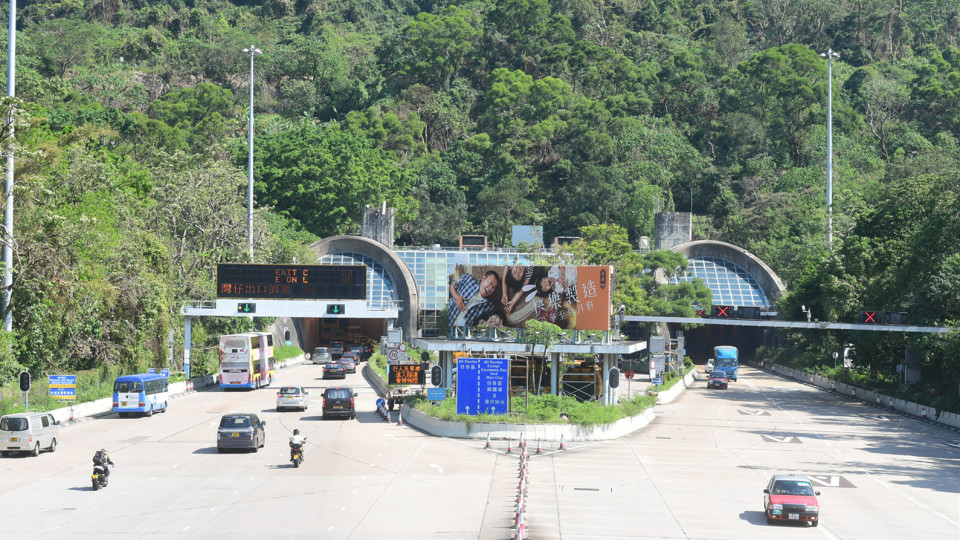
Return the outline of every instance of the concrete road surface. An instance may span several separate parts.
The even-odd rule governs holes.
[[[358,373],[342,381],[322,381],[322,366],[304,365],[279,371],[275,386],[257,391],[201,391],[172,399],[169,412],[148,418],[120,418],[113,414],[65,426],[56,453],[0,459],[0,536],[4,538],[326,538],[335,539],[512,538],[518,467],[517,452],[505,454],[506,442],[463,441],[431,437],[377,416],[375,394]],[[602,538],[757,539],[777,538],[960,539],[960,447],[960,435],[744,367],[740,380],[726,391],[692,387],[675,403],[657,408],[658,419],[647,429],[617,441],[543,448],[543,455],[531,457],[526,522],[529,538]],[[761,510],[763,488],[770,475],[784,470],[810,474],[821,490],[822,523],[818,528],[767,525]],[[221,414],[253,411],[266,420],[267,444],[257,452],[217,454],[214,435]],[[345,384],[359,391],[357,420],[323,420],[320,413],[323,387]],[[309,410],[275,413],[276,387],[282,384],[301,384],[311,389]],[[91,457],[98,447],[107,447],[118,464],[105,491],[93,492],[90,485]],[[295,426],[308,437],[306,460],[299,470],[289,465],[286,441]]]

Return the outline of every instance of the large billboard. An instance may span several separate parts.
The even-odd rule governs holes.
[[[611,288],[612,266],[471,266],[459,265],[449,278],[448,321],[450,327],[471,327],[484,324],[494,327],[524,327],[528,320],[548,321],[564,329],[597,330],[609,330],[611,314]]]

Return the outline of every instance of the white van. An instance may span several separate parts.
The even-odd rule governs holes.
[[[60,422],[48,413],[17,413],[3,416],[0,420],[0,455],[7,458],[14,452],[28,452],[37,457],[42,450],[54,452],[58,443]]]

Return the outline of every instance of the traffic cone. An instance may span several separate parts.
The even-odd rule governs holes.
[[[508,437],[508,445],[506,451],[507,454],[510,454],[512,451],[512,441],[511,437]]]
[[[398,420],[397,424],[398,426],[402,426],[403,425],[402,416],[402,407],[398,412]]]
[[[921,410],[920,418],[926,420],[927,418],[927,414],[926,409],[924,406]]]
[[[521,432],[519,439],[518,446],[521,449],[525,447],[524,436],[525,435]]]
[[[488,432],[487,434],[485,446],[484,448],[487,449],[491,448],[491,446],[490,433]]]
[[[542,452],[541,442],[541,438],[539,437],[538,436],[537,443],[536,454],[541,454]]]
[[[526,536],[525,531],[524,516],[522,512],[519,515],[516,531],[516,537],[515,535],[516,540],[523,540]]]
[[[562,433],[561,436],[559,448],[559,450],[566,450],[566,448],[564,442],[564,437]]]

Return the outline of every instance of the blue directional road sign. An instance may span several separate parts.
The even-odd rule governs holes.
[[[660,385],[658,384],[663,384],[663,380],[662,376],[657,376],[659,377],[655,377],[652,379],[652,383],[655,384]]]
[[[49,395],[55,398],[72,400],[76,399],[76,375],[49,375]]]
[[[457,414],[475,415],[482,414],[506,414],[508,410],[509,368],[509,360],[505,358],[458,358],[457,363]]]
[[[438,401],[446,399],[446,388],[427,388],[427,399],[433,401]]]

